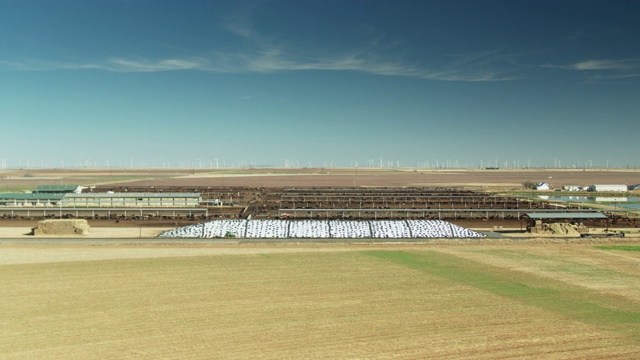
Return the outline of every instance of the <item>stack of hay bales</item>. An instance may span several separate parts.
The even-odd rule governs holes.
[[[52,235],[64,236],[75,235],[83,235],[88,234],[90,229],[87,220],[83,219],[51,219],[47,220],[38,221],[38,226],[32,230],[35,236]]]
[[[534,225],[534,226],[529,225],[527,228],[528,231],[532,233],[541,233],[545,230],[543,230],[543,225],[542,220],[535,220]]]

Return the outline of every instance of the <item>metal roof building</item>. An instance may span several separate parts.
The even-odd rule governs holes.
[[[67,207],[195,207],[199,205],[202,199],[200,193],[135,193],[121,192],[119,193],[95,193],[65,194],[61,201],[62,206]]]
[[[583,219],[606,219],[607,216],[599,212],[572,212],[570,213],[525,213],[524,215],[533,220],[565,220],[574,219],[578,220]]]
[[[37,206],[58,205],[60,201],[66,194],[58,193],[5,193],[0,195],[0,205],[11,206]]]
[[[39,185],[32,191],[35,193],[81,193],[83,188],[83,187],[79,185]]]
[[[626,185],[622,184],[595,184],[589,186],[589,191],[594,192],[624,192],[628,191],[628,187]]]
[[[200,206],[201,198],[201,193],[90,193],[45,193],[10,193],[0,194],[0,205],[17,207],[24,206],[45,206],[68,207],[173,207],[179,208]]]
[[[607,219],[609,218],[604,214],[599,212],[575,212],[565,213],[553,212],[555,213],[547,212],[542,212],[538,213],[525,213],[524,216],[528,218],[527,231],[534,233],[540,233],[546,225],[545,223],[558,223],[565,222],[568,220],[584,220]]]

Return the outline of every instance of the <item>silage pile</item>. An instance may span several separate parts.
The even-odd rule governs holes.
[[[383,220],[361,221],[326,220],[214,220],[208,222],[182,227],[163,232],[157,237],[170,238],[220,238],[227,237],[250,238],[360,238],[480,238],[486,235],[440,220]]]
[[[566,223],[553,223],[547,225],[546,232],[555,235],[560,235],[579,236],[580,232],[578,231],[576,226]]]

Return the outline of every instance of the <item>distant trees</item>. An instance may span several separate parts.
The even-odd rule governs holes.
[[[524,181],[523,183],[522,181],[522,186],[526,189],[535,189],[537,185],[537,183],[536,182],[528,181]]]

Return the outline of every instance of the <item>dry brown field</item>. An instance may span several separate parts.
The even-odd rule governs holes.
[[[60,169],[6,170],[0,173],[0,190],[18,187],[28,188],[46,184],[64,184],[97,185],[112,184],[138,186],[231,186],[254,187],[315,187],[388,186],[462,187],[472,189],[522,189],[522,183],[526,181],[537,182],[547,181],[557,189],[565,185],[618,184],[640,184],[640,173],[635,169],[551,169],[499,170],[425,169],[375,169],[333,168],[331,169],[78,169]]]
[[[388,359],[459,358],[632,359],[640,357],[640,252],[601,249],[588,244],[488,244],[478,245],[278,245],[89,245],[85,244],[50,245],[0,244],[1,321],[0,359],[77,359],[346,358]]]

